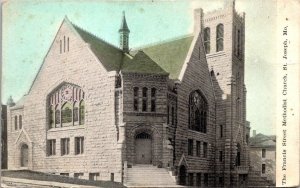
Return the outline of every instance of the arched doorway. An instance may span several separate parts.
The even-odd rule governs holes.
[[[179,169],[179,185],[186,185],[186,167],[183,165],[181,165]]]
[[[23,144],[21,147],[21,156],[20,161],[21,159],[20,163],[21,161],[21,167],[28,167],[28,152],[29,154],[28,150],[28,146],[27,144]]]
[[[135,136],[135,160],[137,164],[151,164],[152,162],[152,139],[150,134],[143,132]]]

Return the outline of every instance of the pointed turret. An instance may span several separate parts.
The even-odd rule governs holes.
[[[127,25],[125,14],[124,10],[123,12],[123,16],[121,26],[119,30],[120,36],[120,47],[124,52],[128,52],[129,50],[129,35],[130,31]]]
[[[15,105],[15,104],[11,95],[8,99],[7,104],[10,108],[11,107]]]

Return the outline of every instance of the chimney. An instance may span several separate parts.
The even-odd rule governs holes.
[[[200,9],[195,9],[194,12],[194,34],[197,35],[202,31],[203,27],[203,9],[199,8]]]
[[[256,135],[256,130],[253,130],[253,134],[252,137],[255,137]]]

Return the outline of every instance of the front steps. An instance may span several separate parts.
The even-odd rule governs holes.
[[[251,187],[273,187],[276,186],[265,177],[261,177],[260,171],[249,170],[248,179],[248,186]]]
[[[167,169],[163,168],[159,168],[155,166],[149,165],[135,165],[131,167],[133,168],[128,168],[127,171],[127,175],[126,179],[125,186],[133,188],[134,187],[181,187],[183,186],[176,185],[175,177],[171,176],[167,170]]]

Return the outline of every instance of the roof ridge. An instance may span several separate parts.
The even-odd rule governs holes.
[[[193,34],[185,34],[187,35],[183,35],[167,39],[156,42],[151,43],[143,45],[132,50],[130,51],[136,51],[144,49],[150,47],[166,43],[175,41],[186,38],[194,36]]]
[[[100,40],[108,45],[117,49],[121,51],[122,51],[120,48],[112,44],[100,37],[94,34],[79,26],[70,21],[72,25],[76,28],[78,28],[83,31],[92,36],[93,37],[94,37],[99,40]]]

